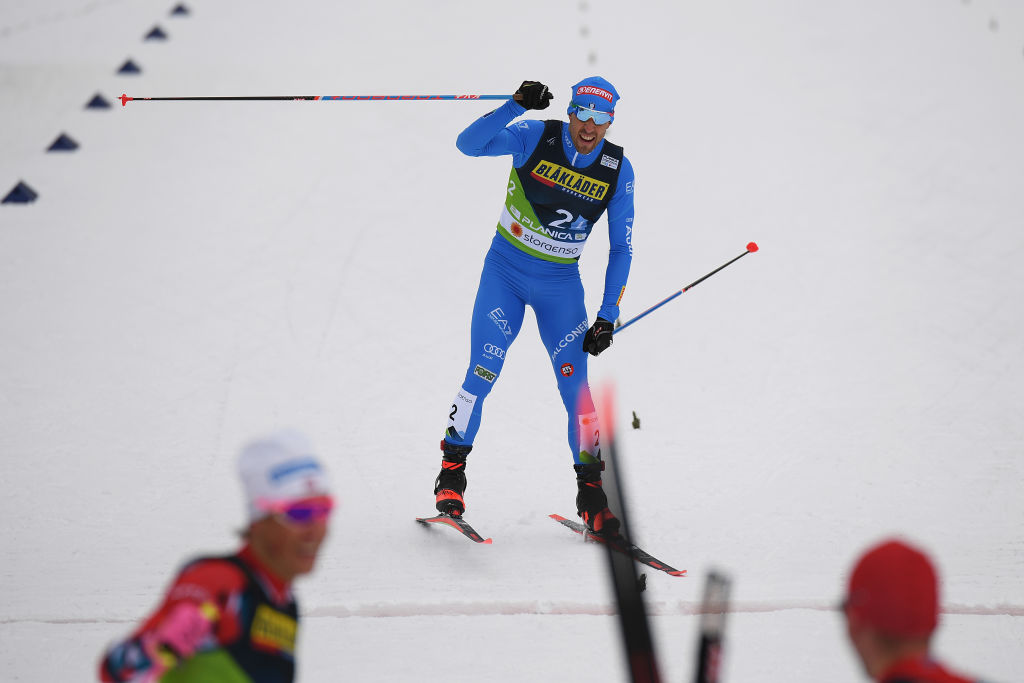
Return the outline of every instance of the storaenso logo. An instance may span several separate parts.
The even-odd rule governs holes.
[[[474,371],[475,374],[490,383],[493,383],[497,376],[497,374],[487,369],[480,365],[476,365]]]
[[[489,356],[494,357],[501,359],[505,359],[505,350],[492,344],[486,343],[483,349],[484,353]]]
[[[551,357],[553,361],[564,348],[578,339],[580,335],[584,335],[588,328],[586,320],[584,320],[563,337],[558,343]]]
[[[570,245],[552,244],[541,240],[531,233],[524,233],[520,239],[522,242],[527,243],[540,250],[542,250],[567,258],[577,258],[582,250],[582,245],[578,245],[574,246]]]

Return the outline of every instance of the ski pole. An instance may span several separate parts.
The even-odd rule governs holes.
[[[741,258],[749,253],[758,251],[758,247],[756,243],[750,242],[747,246],[744,252],[675,293],[659,302],[615,329],[612,334],[617,333],[684,293],[698,284]]]
[[[616,539],[609,539],[605,544],[610,576],[618,610],[620,630],[630,675],[628,679],[632,683],[661,683],[659,666],[643,593],[645,584],[638,575],[633,555],[633,539],[622,473],[624,469],[619,466],[619,453],[616,447],[614,412],[614,387],[608,384],[601,392],[598,405],[605,469],[605,486],[609,507],[619,515],[621,544],[615,550]]]
[[[463,101],[520,99],[512,95],[475,95],[471,94],[455,95],[341,95],[277,96],[195,96],[173,97],[132,97],[122,94],[119,98],[124,108],[129,101],[433,101],[448,100]]]
[[[721,572],[712,570],[707,572],[700,612],[697,666],[694,683],[719,683],[721,679],[726,618],[729,607],[729,598],[733,582],[730,577]]]

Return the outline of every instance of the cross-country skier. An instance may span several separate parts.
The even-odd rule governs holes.
[[[294,680],[296,635],[300,615],[290,586],[296,577],[311,571],[327,531],[327,519],[333,506],[326,475],[302,434],[286,431],[248,444],[240,454],[239,469],[246,494],[249,522],[244,533],[245,545],[236,553],[224,556],[199,558],[185,565],[169,588],[161,605],[129,638],[111,647],[100,661],[99,676],[103,682],[163,683],[198,681],[288,683]]]
[[[512,167],[495,236],[486,256],[471,320],[471,354],[465,378],[452,404],[442,448],[442,468],[435,482],[436,507],[440,512],[458,516],[465,511],[466,461],[479,427],[483,402],[499,376],[509,348],[520,330],[527,304],[533,308],[568,417],[568,438],[578,485],[577,511],[594,533],[612,535],[618,532],[619,522],[609,511],[601,480],[602,466],[597,419],[587,381],[587,353],[596,356],[609,347],[632,259],[631,234],[634,212],[634,172],[621,147],[605,140],[619,96],[612,84],[600,77],[589,77],[573,86],[567,121],[514,120],[529,109],[547,109],[552,96],[545,84],[524,80],[513,99],[472,123],[457,137],[457,149],[470,156],[512,155]],[[589,325],[577,261],[595,224],[607,209],[610,249],[602,302],[593,325]]]

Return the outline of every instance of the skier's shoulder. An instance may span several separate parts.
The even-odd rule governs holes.
[[[631,162],[627,156],[624,153],[621,158],[621,162],[620,179],[623,179],[627,181],[633,181],[635,178],[635,171]]]
[[[532,148],[541,138],[544,135],[548,122],[543,120],[533,119],[522,119],[512,122],[505,128]]]
[[[249,582],[250,572],[246,570],[240,558],[236,555],[212,555],[193,558],[184,565],[178,575],[169,595],[171,599],[186,597],[180,594],[192,591],[216,594],[244,589]]]

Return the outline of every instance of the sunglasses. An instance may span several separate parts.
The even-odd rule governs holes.
[[[263,508],[275,515],[282,521],[293,524],[306,525],[326,520],[330,515],[334,506],[334,500],[329,496],[322,496],[294,502],[272,503],[264,503]]]
[[[602,125],[611,121],[613,112],[604,112],[593,109],[577,103],[570,103],[570,106],[574,109],[572,113],[581,121],[593,120],[596,125]]]

